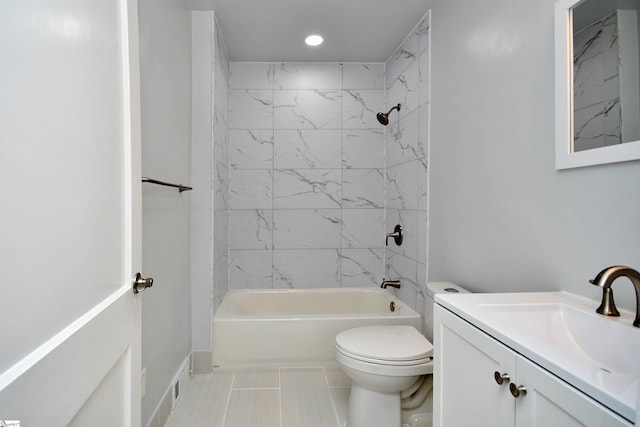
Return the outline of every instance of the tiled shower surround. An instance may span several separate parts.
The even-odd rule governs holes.
[[[228,141],[228,158],[222,143],[216,150],[213,177],[216,190],[223,191],[228,184],[228,204],[223,194],[215,193],[214,272],[214,309],[226,290],[220,288],[226,251],[219,236],[225,232],[225,210],[228,205],[228,288],[310,288],[350,286],[378,286],[383,278],[402,280],[399,298],[422,311],[426,277],[429,23],[428,14],[386,63],[229,63],[228,113],[228,135],[215,135],[224,142]],[[405,229],[405,242],[399,248],[391,241],[385,248],[385,236],[399,222]],[[383,127],[376,119],[376,113],[402,103],[401,112],[391,112],[389,126]],[[218,89],[214,94],[214,105],[225,104],[218,96],[225,89]],[[216,120],[224,115],[215,108],[214,133]],[[218,121],[218,129],[225,130],[224,125]]]
[[[384,109],[384,64],[292,63],[232,63],[230,78],[230,269],[230,288],[306,288],[374,285],[382,278],[384,235],[384,130],[375,118],[376,112]]]
[[[429,126],[429,41],[430,15],[427,14],[401,46],[386,63],[386,104],[390,107],[401,102],[402,107],[399,113],[391,113],[385,136],[386,146],[386,230],[392,231],[395,224],[401,224],[405,232],[405,240],[400,247],[390,241],[386,249],[385,278],[400,279],[402,286],[397,295],[423,314],[425,303],[427,275],[428,168]]]

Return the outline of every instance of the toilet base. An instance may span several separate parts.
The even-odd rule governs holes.
[[[400,393],[384,393],[364,388],[353,382],[351,389],[347,415],[346,427],[370,427],[374,426],[397,427],[401,427],[401,408]]]

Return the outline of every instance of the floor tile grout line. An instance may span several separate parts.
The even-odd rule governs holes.
[[[334,394],[331,392],[331,388],[329,384],[329,380],[327,374],[325,365],[324,367],[323,365],[322,370],[323,375],[325,382],[326,388],[328,392],[331,405],[335,419],[336,425],[338,427],[340,427],[340,418],[336,407],[335,398]]]
[[[233,384],[235,380],[236,373],[234,369],[232,376],[232,377],[227,396],[227,400],[225,405],[224,416],[223,414],[222,426],[225,426],[228,413],[231,396],[233,389]]]
[[[278,392],[280,416],[280,427],[283,427],[283,410],[282,405],[283,407],[282,396],[282,381],[281,376],[282,372],[282,368],[278,368],[278,383],[279,387],[278,388]]]

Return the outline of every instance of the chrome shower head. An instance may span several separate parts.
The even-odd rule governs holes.
[[[401,104],[397,104],[397,105],[393,107],[386,113],[379,112],[376,116],[377,119],[382,125],[387,126],[389,123],[388,115],[396,108],[399,112],[401,108]]]

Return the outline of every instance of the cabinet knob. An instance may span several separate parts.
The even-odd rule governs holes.
[[[510,391],[514,398],[517,398],[521,396],[521,395],[524,396],[528,393],[527,392],[526,388],[522,385],[518,386],[514,383],[510,383],[509,387]]]
[[[501,385],[505,382],[508,382],[510,379],[508,373],[501,373],[497,371],[495,371],[494,374],[494,378],[497,384]]]

